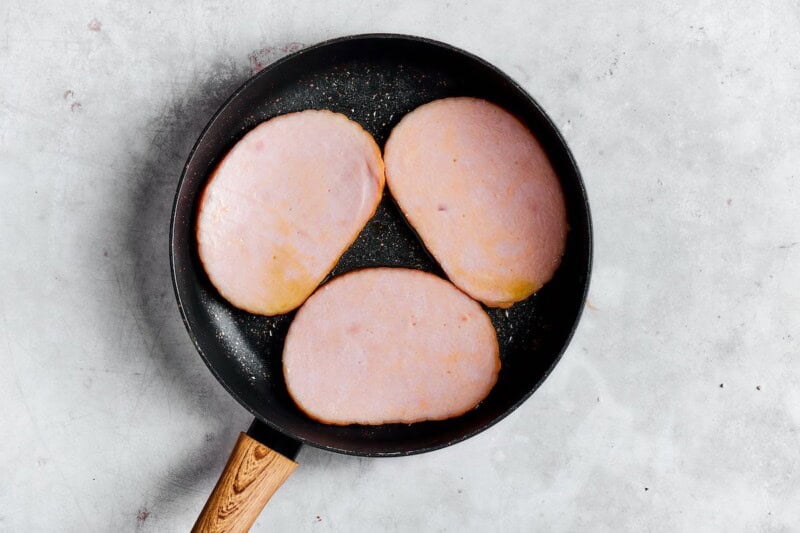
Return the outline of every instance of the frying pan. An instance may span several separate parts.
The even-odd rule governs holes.
[[[449,446],[481,432],[508,415],[538,388],[564,352],[580,317],[589,283],[592,243],[589,208],[579,170],[563,138],[538,104],[514,81],[486,61],[446,44],[414,36],[375,34],[344,37],[318,44],[277,61],[251,78],[226,101],[209,122],[191,152],[180,179],[171,218],[170,248],[173,283],[181,315],[198,353],[225,389],[256,418],[247,433],[242,432],[224,471],[195,526],[196,531],[249,529],[268,499],[297,465],[293,462],[301,443],[340,453],[373,457],[417,454]],[[382,147],[393,126],[407,113],[430,100],[451,96],[475,96],[497,103],[520,118],[538,138],[560,178],[565,196],[570,229],[565,254],[555,277],[536,294],[506,310],[487,309],[498,332],[502,364],[498,382],[487,398],[468,413],[449,420],[409,424],[331,426],[316,422],[300,412],[287,393],[281,363],[283,340],[294,313],[273,317],[256,316],[232,307],[213,288],[201,267],[195,246],[195,212],[206,180],[219,161],[245,133],[264,120],[285,113],[314,108],[341,112],[362,125]],[[374,266],[399,266],[420,269],[444,275],[386,192],[375,215],[330,274],[335,276],[353,269]]]

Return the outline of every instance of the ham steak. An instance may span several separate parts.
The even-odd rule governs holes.
[[[197,218],[197,241],[199,257],[211,282],[223,297],[237,307],[255,314],[272,315],[285,313],[301,305],[325,277],[374,213],[381,198],[384,185],[384,168],[379,149],[371,135],[342,114],[318,110],[309,110],[276,117],[261,124],[245,135],[227,154],[212,175],[201,198]]]
[[[464,414],[485,398],[497,380],[500,364],[496,334],[488,315],[478,304],[445,280],[426,272],[400,268],[371,268],[355,271],[333,279],[315,292],[299,310],[287,333],[283,356],[283,368],[288,391],[296,403],[308,416],[325,423],[343,425],[360,424],[408,423],[449,418]]]
[[[386,179],[389,189],[412,226],[453,283],[475,299],[494,307],[506,307],[531,295],[553,277],[564,252],[568,228],[564,198],[558,177],[537,139],[517,118],[495,104],[475,98],[457,97],[434,101],[416,109],[404,117],[393,130],[385,146]]]

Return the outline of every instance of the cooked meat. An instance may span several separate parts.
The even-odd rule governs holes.
[[[405,215],[452,282],[472,297],[493,307],[506,307],[529,296],[553,277],[564,251],[568,228],[564,198],[558,177],[537,139],[517,118],[495,104],[475,98],[458,97],[439,100],[424,105],[405,116],[393,130],[385,148],[386,177],[388,187]]]
[[[331,424],[353,424],[409,423],[427,420],[439,420],[462,415],[484,399],[496,382],[500,366],[499,351],[495,330],[487,314],[478,304],[445,280],[426,272],[399,268],[374,268],[355,271],[334,279],[320,288],[299,310],[287,333],[283,357],[284,373],[289,393],[301,409],[312,418]]]
[[[343,115],[327,111],[311,110],[280,116],[264,122],[248,133],[232,148],[213,173],[201,199],[197,219],[197,240],[200,259],[212,283],[232,305],[253,313],[271,315],[285,313],[299,306],[314,290],[353,241],[377,208],[384,185],[384,169],[379,149],[370,134]]]

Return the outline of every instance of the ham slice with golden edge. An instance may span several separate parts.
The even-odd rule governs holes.
[[[499,351],[496,334],[487,314],[478,304],[445,280],[426,272],[399,268],[372,268],[355,271],[336,278],[323,286],[301,307],[289,329],[284,346],[283,367],[288,391],[299,407],[310,417],[328,424],[361,424],[406,423],[451,418],[467,412],[484,399],[496,382],[500,366]]]
[[[327,111],[309,110],[276,117],[261,124],[244,136],[225,157],[211,177],[201,199],[197,220],[197,240],[200,259],[213,285],[234,306],[253,313],[271,315],[286,313],[302,304],[329,272],[375,211],[382,195],[384,183],[384,168],[379,149],[370,134],[343,115]]]
[[[536,138],[517,118],[495,104],[475,98],[459,97],[439,100],[423,105],[405,116],[393,130],[385,148],[386,177],[388,187],[405,215],[452,282],[472,297],[492,307],[506,307],[531,295],[553,277],[564,251],[568,228],[564,198],[557,175]]]

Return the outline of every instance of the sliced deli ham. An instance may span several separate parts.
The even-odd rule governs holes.
[[[531,295],[553,277],[564,251],[568,227],[563,193],[556,173],[536,138],[517,118],[495,104],[475,98],[458,97],[439,100],[424,105],[405,116],[393,130],[384,151],[387,185],[405,215],[452,282],[474,298],[490,306],[506,307]]]
[[[384,168],[379,149],[370,134],[343,115],[329,111],[310,110],[276,117],[261,124],[244,136],[225,157],[211,176],[200,202],[197,218],[197,240],[199,256],[211,282],[230,303],[249,312],[266,315],[285,313],[299,306],[314,290],[353,241],[377,208],[384,185]]]
[[[484,399],[496,382],[500,366],[499,351],[495,330],[487,314],[478,304],[445,280],[425,272],[399,268],[372,268],[355,271],[334,279],[317,290],[300,309],[289,329],[284,346],[283,367],[288,391],[301,410],[313,418],[329,424],[363,424],[408,423],[449,418],[463,414]]]

